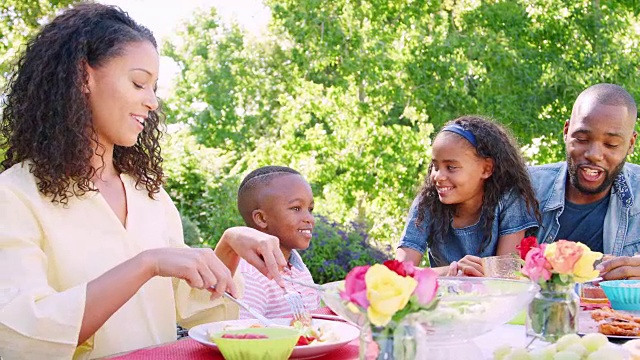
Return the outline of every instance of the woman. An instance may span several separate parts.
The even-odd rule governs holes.
[[[61,14],[28,43],[8,83],[1,127],[6,155],[0,176],[0,354],[4,359],[77,358],[99,357],[174,340],[176,321],[185,325],[236,317],[238,310],[219,298],[223,291],[240,294],[231,277],[241,257],[258,267],[265,275],[276,278],[286,262],[279,250],[278,239],[249,228],[234,228],[226,231],[215,250],[189,248],[184,245],[178,212],[162,186],[163,177],[159,144],[162,115],[155,92],[159,63],[156,41],[149,30],[137,24],[118,8],[97,4],[82,4]]]

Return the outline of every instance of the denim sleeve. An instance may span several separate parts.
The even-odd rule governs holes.
[[[506,235],[540,226],[537,222],[534,214],[531,210],[527,208],[525,201],[516,189],[511,189],[500,199],[499,212],[498,236]]]
[[[427,225],[429,221],[428,217],[425,217],[420,227],[416,226],[417,209],[420,198],[419,195],[413,202],[410,209],[406,223],[398,248],[408,248],[419,252],[423,255],[427,249]]]

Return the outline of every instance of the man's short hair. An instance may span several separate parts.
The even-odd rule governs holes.
[[[637,106],[633,97],[622,87],[618,85],[606,83],[600,83],[589,87],[580,94],[578,98],[579,99],[587,97],[594,100],[598,104],[616,106],[625,106],[632,116],[634,121],[637,119]],[[576,104],[580,103],[576,100]]]

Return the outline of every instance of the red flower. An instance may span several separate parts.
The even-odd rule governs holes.
[[[516,250],[518,248],[521,259],[525,260],[527,253],[533,248],[537,248],[539,247],[535,236],[530,236],[522,239],[520,244],[516,246]]]
[[[395,260],[390,260],[384,261],[383,265],[385,265],[385,266],[399,275],[405,277],[407,276],[407,268],[403,263],[399,261],[394,259]]]

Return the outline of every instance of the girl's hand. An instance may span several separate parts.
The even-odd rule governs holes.
[[[481,277],[484,275],[481,260],[479,257],[471,255],[467,255],[460,260],[456,262],[452,262],[449,267],[448,276],[466,276]]]
[[[282,287],[284,287],[284,282],[281,277],[281,272],[287,265],[287,261],[281,251],[278,238],[249,227],[234,227],[226,230],[216,247],[215,252],[220,258],[229,268],[233,272],[236,268],[240,257],[244,259],[256,268],[269,279],[274,279]]]
[[[212,298],[222,295],[225,290],[235,296],[237,295],[231,272],[210,248],[159,248],[144,251],[141,255],[147,258],[153,272],[153,276],[172,277],[178,278],[186,281],[191,287],[199,289],[206,289],[215,294]]]

